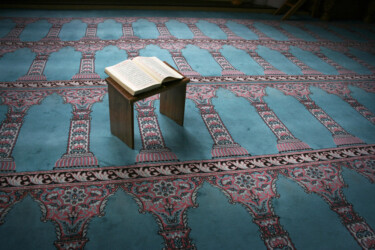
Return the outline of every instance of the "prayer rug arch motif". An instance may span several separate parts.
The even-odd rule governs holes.
[[[342,176],[343,167],[363,176],[372,188],[375,180],[375,74],[374,28],[362,23],[346,23],[334,22],[330,25],[316,20],[279,22],[270,18],[258,19],[234,17],[230,18],[194,17],[185,16],[177,17],[113,16],[91,17],[83,16],[29,17],[12,17],[0,12],[6,27],[0,27],[0,206],[0,238],[9,234],[2,231],[13,208],[29,195],[38,203],[43,215],[42,221],[52,221],[56,227],[56,240],[45,244],[61,249],[84,249],[90,239],[86,231],[93,217],[106,216],[106,202],[121,189],[137,203],[140,213],[151,213],[160,229],[154,233],[163,237],[165,249],[200,249],[201,242],[191,238],[192,226],[188,224],[189,209],[198,210],[197,193],[206,182],[224,193],[228,204],[242,204],[260,234],[253,236],[268,249],[294,249],[303,247],[287,229],[296,222],[283,221],[272,201],[289,196],[274,184],[282,176],[303,188],[305,192],[317,194],[341,220],[341,227],[352,235],[351,239],[336,239],[343,242],[352,241],[363,249],[375,248],[374,219],[363,207],[372,207],[374,189],[370,190],[367,202],[360,203],[342,191],[351,187],[346,185]],[[105,58],[98,55],[109,47],[131,58],[155,53],[192,80],[187,87],[187,102],[184,128],[178,127],[158,112],[159,95],[136,103],[136,146],[134,150],[125,148],[109,131],[107,93],[103,64],[115,64],[110,54]],[[37,130],[45,130],[31,116],[48,112],[53,113],[55,106],[47,107],[43,100],[57,94],[64,102],[59,106],[71,116],[63,121],[69,128],[64,138],[65,143],[59,157],[49,154],[30,155],[27,149],[38,148],[47,152],[51,142],[44,138],[30,140],[28,136]],[[79,38],[67,35],[71,25],[77,23],[77,34],[83,35]],[[25,72],[14,72],[14,61],[24,63]],[[67,58],[63,69],[47,70],[61,65],[60,56]],[[41,167],[33,162],[39,157],[50,165]],[[302,132],[308,126],[317,126],[310,135]],[[111,35],[101,30],[115,23]],[[284,103],[285,97],[292,99],[296,108]],[[18,51],[30,51],[24,58],[19,58]],[[53,127],[58,120],[45,121]],[[276,91],[267,95],[266,87]],[[332,247],[336,241],[322,243]],[[55,58],[56,52],[67,53]],[[44,33],[44,38],[32,39]],[[44,135],[53,138],[57,133]],[[250,65],[258,65],[255,71]],[[224,204],[217,204],[218,210]]]

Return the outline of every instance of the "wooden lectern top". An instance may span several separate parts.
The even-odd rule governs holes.
[[[149,91],[144,92],[134,96],[132,95],[122,87],[115,81],[111,78],[109,77],[105,79],[107,83],[112,85],[119,93],[131,103],[133,103],[146,98],[166,91],[170,89],[180,85],[187,84],[190,80],[191,79],[185,77],[182,79],[171,81],[161,85],[161,87],[156,88]]]
[[[190,79],[184,76],[184,78],[183,79],[179,79],[165,83],[163,83],[160,87],[153,89],[149,91],[143,92],[137,95],[133,96],[120,85],[110,77],[106,78],[107,83],[112,85],[117,91],[131,103],[133,103],[146,98],[166,91],[170,89],[178,86],[183,84],[187,84],[190,80]],[[183,75],[169,64],[167,62],[163,61],[165,64],[175,71],[181,75]]]

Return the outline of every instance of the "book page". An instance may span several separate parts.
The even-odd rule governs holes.
[[[151,85],[157,84],[160,83],[150,76],[140,68],[133,62],[129,60],[120,63],[107,69],[106,70],[111,73],[116,78],[122,82],[130,87],[131,89],[136,90],[146,88]]]
[[[140,64],[138,65],[144,66],[145,70],[146,70],[161,82],[166,78],[168,77],[172,77],[177,79],[181,79],[184,77],[178,73],[163,62],[159,59],[155,57],[138,57],[134,59],[132,59],[136,62]]]

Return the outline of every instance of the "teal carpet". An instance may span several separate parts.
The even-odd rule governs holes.
[[[42,11],[0,10],[0,249],[279,249],[375,249],[375,78],[375,28],[360,22],[324,22],[306,17],[295,17],[290,21],[279,22],[280,17],[266,14],[166,11]],[[180,126],[159,112],[159,95],[135,103],[135,148],[131,149],[110,132],[109,102],[104,68],[134,56],[155,56],[168,63],[191,79],[187,87],[184,127]]]

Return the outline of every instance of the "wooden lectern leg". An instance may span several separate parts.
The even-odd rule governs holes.
[[[182,126],[183,126],[184,118],[185,105],[186,91],[186,84],[182,84],[182,85],[172,88],[167,91],[161,93],[160,96],[160,112],[173,120],[178,124]]]
[[[111,133],[116,136],[128,145],[130,148],[134,149],[134,113],[133,108],[134,104],[125,98],[110,84],[108,86],[109,101],[110,119]]]

